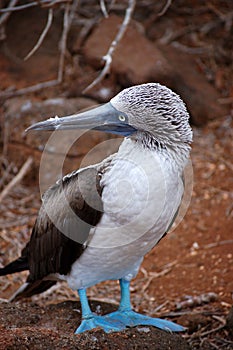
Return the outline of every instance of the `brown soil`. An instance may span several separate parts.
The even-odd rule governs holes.
[[[210,44],[216,46],[216,50],[194,56],[201,73],[221,95],[222,101],[227,102],[228,113],[223,117],[213,116],[214,120],[200,128],[194,127],[194,140],[191,158],[194,174],[194,186],[190,205],[183,221],[147,255],[137,278],[131,283],[132,302],[136,310],[147,314],[174,320],[187,327],[188,331],[183,336],[165,333],[156,329],[141,327],[119,333],[105,334],[100,329],[77,336],[72,335],[80,321],[80,306],[76,299],[76,294],[68,289],[65,284],[59,284],[47,292],[24,303],[8,304],[3,301],[0,305],[0,349],[178,349],[233,349],[232,335],[232,320],[228,322],[229,328],[225,327],[226,317],[232,305],[233,285],[233,211],[232,200],[233,196],[232,159],[233,140],[232,119],[230,109],[233,96],[232,83],[232,62],[229,49],[230,29],[219,22],[219,12],[226,14],[233,11],[229,1],[214,2],[207,11],[205,5],[196,5],[191,1],[185,7],[181,0],[152,26],[153,16],[142,5],[136,13],[137,19],[145,26],[147,35],[153,42],[163,36],[165,27],[177,32],[188,31],[180,37],[180,45],[195,45],[198,39],[204,47]],[[38,187],[38,172],[41,150],[40,146],[46,142],[43,138],[38,140],[27,138],[22,133],[23,129],[35,120],[29,116],[24,121],[22,115],[16,116],[17,106],[23,101],[42,102],[48,98],[63,97],[74,93],[74,86],[82,85],[93,77],[93,68],[75,60],[73,31],[69,44],[69,54],[66,58],[65,80],[60,86],[48,89],[16,99],[4,101],[1,106],[1,127],[4,132],[0,138],[3,155],[1,159],[2,175],[0,185],[2,190],[16,174],[28,156],[33,155],[34,164],[21,183],[15,186],[0,204],[1,213],[0,220],[0,263],[3,265],[18,256],[29,236],[40,204],[40,197]],[[27,63],[21,60],[34,44],[46,21],[46,11],[35,9],[11,17],[7,26],[7,40],[1,45],[0,56],[0,88],[4,90],[13,86],[17,89],[56,77],[58,62],[57,44],[61,34],[62,14],[57,11],[53,25],[44,43],[37,53]],[[87,290],[92,301],[92,310],[104,313],[114,309],[119,299],[119,288],[117,282],[108,281]],[[84,154],[97,143],[107,139],[96,136],[91,136],[91,148],[88,134],[71,152],[74,156],[69,156],[65,164],[64,173],[77,168],[81,159],[79,154]],[[26,278],[26,272],[0,279],[1,299],[8,299]],[[216,23],[216,30],[201,36],[194,29],[191,34],[186,27],[190,20],[190,7],[196,16],[192,17],[195,26],[202,26],[206,23]],[[121,88],[114,77],[110,78],[111,92]],[[29,18],[30,23],[20,26],[23,15],[23,24]],[[46,114],[47,110],[40,109],[41,116]],[[10,122],[6,117],[12,115]],[[153,11],[157,11],[156,4]]]
[[[74,331],[80,321],[80,303],[69,301],[45,307],[34,304],[12,304],[5,306],[4,304],[0,305],[1,313],[1,318],[4,318],[4,327],[0,327],[1,331],[0,339],[2,344],[6,344],[8,346],[0,349],[55,349],[127,349],[140,349],[143,343],[143,349],[181,349],[188,350],[190,346],[178,335],[166,333],[166,338],[164,341],[164,332],[146,327],[140,327],[119,333],[106,334],[102,331],[97,329],[80,335],[73,335]],[[104,303],[92,302],[91,307],[96,312],[110,312],[115,309],[108,304]]]

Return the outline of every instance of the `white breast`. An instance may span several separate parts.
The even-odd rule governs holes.
[[[91,232],[87,248],[80,258],[73,264],[71,273],[68,278],[68,282],[71,288],[75,289],[87,287],[107,279],[117,279],[128,276],[130,278],[136,274],[143,257],[158,241],[166,231],[180,203],[183,191],[183,185],[178,171],[166,159],[156,152],[145,149],[140,145],[129,139],[124,139],[112,166],[102,179],[103,190],[102,197],[104,208],[104,213],[100,222]]]

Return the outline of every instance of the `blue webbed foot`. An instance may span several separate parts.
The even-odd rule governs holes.
[[[107,319],[103,316],[98,316],[93,314],[88,317],[89,318],[84,318],[81,323],[79,327],[76,329],[75,334],[79,334],[85,332],[85,331],[100,327],[101,328],[107,333],[118,331],[119,331],[125,328],[124,324],[122,324],[119,320],[115,319]]]
[[[86,294],[86,293],[85,289],[80,289],[78,291],[80,298],[82,313],[82,321],[79,327],[76,329],[75,334],[79,334],[92,329],[100,327],[101,328],[107,333],[117,331],[119,331],[125,328],[124,324],[121,323],[120,320],[114,319],[107,319],[103,316],[96,315],[91,311]]]
[[[85,289],[81,289],[78,291],[79,293],[82,311],[82,321],[80,325],[75,332],[75,334],[79,334],[92,329],[100,327],[107,333],[111,332],[124,330],[128,327],[133,327],[143,325],[149,326],[153,326],[166,331],[177,332],[181,332],[187,329],[183,327],[170,321],[165,320],[157,318],[154,318],[134,312],[131,307],[130,301],[129,282],[122,279],[120,280],[121,292],[121,298],[120,305],[118,310],[109,314],[103,316],[99,316],[92,313],[90,308],[88,302]]]
[[[163,330],[174,332],[180,332],[185,330],[185,328],[170,321],[165,320],[157,318],[154,318],[134,312],[131,307],[130,298],[129,281],[122,279],[120,280],[121,294],[121,299],[120,304],[118,310],[114,312],[104,316],[106,320],[110,321],[115,320],[119,322],[124,325],[124,329],[127,327],[133,327],[143,325],[149,326],[153,326]]]
[[[164,320],[165,319],[154,318],[137,313],[132,310],[127,310],[123,311],[119,310],[117,311],[112,313],[104,316],[106,320],[110,321],[111,320],[116,320],[123,324],[124,324],[124,328],[129,327],[133,327],[142,325],[153,326],[166,331],[176,332],[180,332],[185,330],[185,328],[177,324],[170,321]]]

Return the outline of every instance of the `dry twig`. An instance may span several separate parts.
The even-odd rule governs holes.
[[[6,159],[3,156],[2,161],[2,168],[4,169],[5,167],[5,170],[3,170],[1,172],[0,184],[0,188],[4,186],[5,181],[8,179],[13,168],[13,163],[10,163],[4,164]]]
[[[9,130],[9,121],[4,118],[3,129],[3,145],[2,154],[3,158],[6,158],[7,153],[8,149],[9,133],[10,135]]]
[[[157,16],[160,17],[164,15],[167,11],[170,6],[171,6],[172,0],[167,0],[166,4],[165,5],[161,11],[159,12]]]
[[[4,99],[17,96],[21,96],[28,93],[32,93],[49,87],[52,87],[59,84],[57,79],[54,80],[52,80],[45,82],[40,83],[27,87],[14,91],[10,90],[9,92],[8,90],[0,93],[0,98],[4,98]]]
[[[25,61],[31,57],[39,48],[43,42],[51,26],[53,18],[53,10],[54,9],[50,8],[48,13],[48,17],[46,25],[43,31],[40,36],[38,41],[34,47],[32,49],[27,55],[24,59]]]
[[[72,5],[71,7],[70,4],[66,4],[64,13],[63,22],[63,30],[60,45],[61,54],[60,55],[58,72],[57,77],[57,79],[33,85],[29,87],[24,88],[14,91],[7,91],[0,93],[0,98],[8,98],[10,97],[23,95],[27,93],[30,93],[38,91],[46,88],[55,86],[60,84],[63,80],[64,63],[66,50],[67,40],[68,33],[74,16],[74,14],[78,5],[78,0],[75,0]],[[47,34],[47,30],[45,29],[44,29],[43,33]],[[39,47],[36,44],[36,49]]]
[[[100,7],[103,14],[105,18],[108,18],[108,13],[106,8],[105,1],[104,0],[100,0]]]
[[[0,97],[6,98],[23,95],[27,93],[32,93],[46,88],[55,86],[61,83],[63,80],[64,65],[68,33],[73,19],[74,14],[78,4],[78,0],[73,1],[72,7],[69,3],[66,4],[65,9],[63,23],[63,29],[60,46],[61,53],[60,55],[58,72],[57,79],[33,85],[29,87],[23,88],[16,91],[9,90],[1,93]],[[90,89],[98,83],[109,73],[112,61],[112,57],[115,50],[119,42],[122,38],[125,32],[132,17],[133,12],[136,4],[136,0],[129,0],[129,3],[125,15],[123,22],[116,36],[112,42],[106,55],[101,58],[105,61],[105,65],[99,76],[83,91],[85,92]],[[53,17],[53,11],[54,10],[50,9],[48,17],[47,23],[37,43],[27,56],[26,55],[25,60],[32,56],[35,52],[41,45],[51,25]],[[42,5],[52,6],[55,4],[63,2],[68,2],[68,0],[59,0],[53,1],[45,0],[41,0],[40,3]],[[107,16],[107,12],[104,0],[102,0],[100,3],[101,8],[105,16]],[[34,6],[39,2],[34,2],[27,5]],[[15,11],[16,8],[12,7],[7,11]],[[19,5],[16,10],[23,9]]]
[[[229,244],[233,244],[233,240],[225,240],[221,241],[208,244],[203,247],[204,249],[208,249],[219,246]]]
[[[38,1],[30,2],[29,3],[17,6],[15,6],[18,1],[18,0],[14,3],[15,0],[13,0],[9,5],[7,8],[0,9],[0,13],[7,13],[14,12],[26,9],[40,5],[42,6],[40,7],[51,7],[58,4],[65,3],[69,2],[70,4],[71,0],[42,0]]]
[[[149,273],[148,281],[146,283],[143,287],[142,290],[144,294],[147,288],[148,288],[150,284],[153,280],[154,279],[163,276],[167,274],[171,271],[173,267],[177,262],[177,260],[174,261],[166,265],[165,266],[163,270],[159,272],[153,272]]]
[[[29,157],[22,167],[17,175],[11,180],[0,194],[0,203],[4,198],[16,184],[20,182],[24,176],[25,176],[29,169],[32,164],[33,160],[32,157]]]
[[[71,25],[73,20],[74,14],[79,2],[78,0],[75,0],[72,5],[71,8],[69,4],[66,5],[64,14],[63,25],[63,30],[60,45],[61,53],[59,63],[59,67],[57,80],[59,84],[61,83],[63,79],[64,63],[66,50],[67,42],[67,38],[69,31]]]
[[[205,47],[193,47],[187,46],[177,41],[174,41],[170,44],[177,49],[178,49],[183,52],[190,54],[202,54],[208,52],[210,52],[212,48],[210,45]]]
[[[2,14],[2,16],[0,18],[0,26],[2,26],[8,19],[11,13],[10,11],[7,12]],[[8,9],[15,6],[17,4],[18,0],[11,0],[7,9]],[[0,10],[0,13],[4,11]]]
[[[109,73],[111,67],[112,59],[113,54],[118,44],[122,38],[127,28],[132,17],[133,12],[136,4],[136,0],[129,0],[128,6],[126,10],[124,19],[116,36],[112,42],[108,50],[107,54],[102,57],[102,58],[105,62],[104,68],[103,68],[101,72],[98,76],[88,87],[84,89],[83,93],[85,93],[103,80],[105,76]]]
[[[222,323],[221,325],[215,328],[208,331],[206,331],[202,333],[198,334],[198,337],[203,337],[210,334],[218,331],[224,328],[225,327],[225,323],[224,326]]]

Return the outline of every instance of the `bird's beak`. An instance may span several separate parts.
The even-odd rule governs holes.
[[[56,117],[34,124],[25,131],[36,130],[47,130],[51,131],[56,130],[62,130],[85,129],[91,129],[117,134],[124,136],[128,136],[137,130],[128,124],[128,118],[126,114],[119,111],[112,106],[111,102],[108,103],[84,112],[60,118]]]

